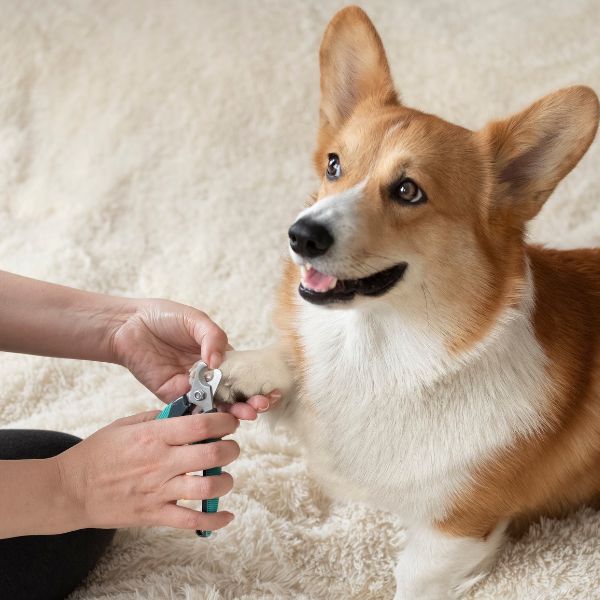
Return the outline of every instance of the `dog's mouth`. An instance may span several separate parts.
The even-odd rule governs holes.
[[[392,288],[403,276],[407,267],[407,263],[400,263],[390,268],[360,279],[338,279],[320,272],[310,265],[301,266],[302,277],[298,292],[302,298],[314,304],[325,304],[350,301],[357,295],[372,297],[381,296]]]

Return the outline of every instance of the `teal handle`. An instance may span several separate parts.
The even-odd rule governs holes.
[[[164,407],[162,411],[157,415],[156,420],[179,416],[183,416],[190,413],[190,404],[186,396],[183,396]],[[218,512],[219,498],[214,498],[210,499],[206,499],[202,501],[202,512],[209,513],[213,513]],[[223,472],[220,466],[214,468],[203,470],[203,476],[214,476],[219,475]],[[207,530],[197,530],[196,532],[199,537],[207,538],[211,536],[212,532]],[[217,439],[208,439],[197,443],[208,443],[218,441]]]
[[[202,512],[207,513],[216,513],[218,510],[219,502],[219,498],[213,498],[211,499],[206,499],[202,501]],[[214,467],[214,468],[203,470],[203,476],[214,476],[222,474],[222,467]],[[207,530],[197,530],[196,532],[199,537],[207,538],[211,536],[212,532]],[[209,443],[219,440],[213,439],[205,440],[199,443]]]
[[[174,401],[164,407],[162,411],[157,415],[156,420],[187,415],[190,413],[190,408],[191,406],[186,395],[185,395],[178,398]]]
[[[156,420],[168,418],[171,409],[171,405],[169,404],[170,405],[166,405],[160,413],[161,414],[157,415]]]

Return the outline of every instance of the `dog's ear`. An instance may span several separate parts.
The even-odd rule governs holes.
[[[492,165],[496,181],[496,191],[490,213],[503,220],[508,219],[516,225],[521,226],[536,215],[561,179],[572,170],[591,144],[597,130],[600,111],[598,98],[592,89],[582,86],[562,89],[542,98],[523,111],[505,120],[488,124],[481,133],[491,153]]]
[[[382,104],[393,103],[397,101],[384,49],[380,37],[366,13],[360,7],[350,6],[341,10],[332,18],[324,34],[320,49],[320,86],[321,90],[320,121],[321,130],[328,129],[333,132],[342,125],[361,101],[370,98]]]

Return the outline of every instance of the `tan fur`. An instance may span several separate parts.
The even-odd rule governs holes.
[[[275,315],[275,323],[280,333],[282,342],[287,349],[289,357],[295,366],[303,364],[302,349],[295,325],[297,321],[297,306],[295,302],[295,298],[297,294],[298,282],[298,277],[297,268],[290,260],[286,260],[282,284],[279,290],[278,300]]]

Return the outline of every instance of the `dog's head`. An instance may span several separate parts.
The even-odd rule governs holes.
[[[300,296],[314,304],[354,306],[359,302],[378,302],[407,305],[415,298],[434,304],[438,310],[452,317],[459,305],[481,313],[512,296],[524,275],[524,229],[527,221],[536,215],[559,181],[574,167],[591,143],[598,125],[599,107],[595,93],[587,87],[570,87],[546,96],[519,114],[490,124],[480,131],[472,131],[402,105],[395,91],[382,43],[368,16],[358,7],[349,7],[336,14],[325,31],[320,51],[321,83],[320,124],[314,162],[322,183],[311,205],[302,211],[289,230],[291,256],[301,270]]]

